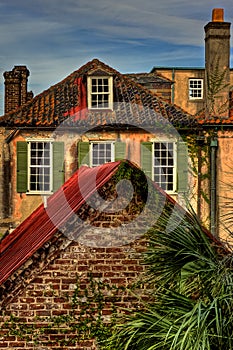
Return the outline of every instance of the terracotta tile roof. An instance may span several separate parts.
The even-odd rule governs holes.
[[[169,79],[165,77],[164,77],[156,72],[150,73],[146,73],[133,73],[125,74],[125,76],[129,78],[142,85],[145,85],[149,83],[162,84],[166,84],[171,85],[173,82]]]
[[[230,117],[221,117],[217,116],[203,117],[201,116],[197,117],[197,121],[198,121],[200,125],[210,126],[227,125],[233,125],[233,115],[228,116]]]
[[[91,126],[111,124],[116,124],[120,119],[121,123],[128,124],[136,121],[140,125],[144,126],[153,124],[155,115],[148,110],[154,111],[171,122],[175,127],[196,127],[197,123],[194,117],[190,115],[177,106],[171,105],[161,99],[130,78],[122,74],[95,58],[57,84],[51,87],[47,90],[36,96],[26,104],[15,111],[5,115],[0,118],[0,124],[5,126],[16,127],[34,126],[37,127],[56,127],[66,119],[75,114],[76,125],[84,125],[85,118],[85,126]],[[113,76],[114,86],[114,101],[121,104],[113,114],[109,111],[96,112],[90,111],[84,113],[79,113],[81,108],[86,107],[86,97],[83,90],[86,89],[86,82],[87,74],[99,69]],[[138,113],[135,120],[135,115],[127,104],[138,105],[138,111],[143,108],[146,109],[145,113]]]
[[[196,118],[198,122],[200,125],[211,126],[221,126],[221,125],[225,126],[229,126],[233,125],[233,100],[232,95],[233,97],[233,91],[230,91],[230,102],[229,109],[225,116],[206,115],[205,111],[201,111]]]

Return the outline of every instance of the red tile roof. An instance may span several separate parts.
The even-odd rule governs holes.
[[[171,105],[146,89],[132,79],[120,73],[97,59],[94,59],[86,64],[76,71],[71,74],[62,81],[36,96],[26,104],[15,111],[5,115],[0,118],[0,124],[12,127],[55,127],[59,125],[66,119],[74,115],[76,120],[76,126],[83,125],[85,120],[85,126],[90,126],[115,124],[119,122],[122,124],[129,124],[134,122],[143,126],[151,125],[154,121],[154,117],[153,113],[148,113],[148,109],[153,111],[170,121],[175,127],[193,127],[197,126],[196,119],[177,106]],[[89,111],[80,113],[80,110],[86,109],[86,83],[87,75],[96,70],[101,70],[108,74],[113,76],[114,86],[114,102],[123,104],[113,113],[107,111],[99,113]],[[127,103],[143,106],[147,111],[146,113],[140,113],[136,116],[136,120],[133,112],[128,109]]]

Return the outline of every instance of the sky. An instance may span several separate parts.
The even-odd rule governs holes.
[[[36,95],[63,79],[81,66],[94,58],[99,59],[122,73],[143,72],[150,72],[153,66],[204,67],[204,27],[211,19],[213,8],[224,8],[224,18],[226,22],[233,22],[233,11],[232,0],[197,0],[193,1],[185,0],[19,0],[0,0],[0,114],[3,114],[4,96],[3,91],[4,87],[3,72],[12,70],[15,65],[26,65],[30,72],[28,89]]]

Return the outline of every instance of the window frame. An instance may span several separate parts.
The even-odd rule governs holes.
[[[204,79],[202,78],[189,78],[189,83],[188,81],[189,87],[188,85],[189,100],[201,100],[203,99],[204,89]],[[201,87],[191,87],[191,82],[197,82],[198,85],[199,81],[201,83]],[[194,96],[193,97],[191,92],[196,92],[198,94],[199,90],[201,94],[201,96]]]
[[[89,76],[87,77],[88,97],[88,108],[92,110],[102,110],[100,109],[109,110],[113,110],[113,77],[111,76],[106,76],[102,75],[100,76],[92,75],[94,76]],[[93,92],[92,90],[93,84],[93,80],[96,79],[107,79],[108,81],[108,91],[99,91]],[[96,95],[98,100],[98,96],[108,95],[108,106],[104,106],[103,104],[98,104],[98,101],[96,106],[93,106],[92,101],[92,96],[95,95]]]
[[[27,150],[27,155],[28,153],[27,160],[27,166],[28,170],[27,175],[27,185],[28,189],[27,194],[44,194],[49,195],[53,193],[53,143],[54,139],[26,139],[27,145],[28,145]],[[31,174],[31,169],[34,168],[43,168],[43,165],[32,165],[31,162],[31,145],[34,143],[44,143],[45,145],[43,150],[43,154],[45,148],[48,143],[49,147],[49,165],[46,165],[45,168],[49,168],[49,190],[31,190],[31,178],[30,180]]]
[[[177,193],[177,142],[173,140],[153,140],[152,143],[152,178],[166,193],[171,194]],[[155,144],[161,144],[159,145],[172,144],[173,146],[173,165],[161,165],[159,166],[155,164]],[[173,186],[172,190],[165,189],[162,187],[162,183],[155,180],[155,167],[160,168],[160,169],[163,168],[169,169],[167,168],[172,168],[172,174],[173,180],[172,182]],[[167,151],[167,146],[166,149]]]
[[[95,167],[100,165],[105,164],[109,162],[113,162],[115,159],[115,142],[113,141],[90,141],[90,167]],[[102,163],[97,164],[99,165],[93,165],[93,145],[94,145],[96,144],[100,145],[101,144],[110,144],[111,146],[111,160],[107,162],[105,161]]]

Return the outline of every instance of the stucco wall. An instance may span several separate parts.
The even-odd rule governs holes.
[[[165,77],[169,79],[174,82],[172,89],[172,101],[175,105],[179,106],[190,114],[194,115],[201,111],[204,106],[203,100],[189,100],[189,78],[200,78],[204,79],[204,74],[205,74],[203,69],[185,69],[173,68],[175,69],[158,68],[157,71]]]
[[[232,157],[233,139],[233,131],[219,131],[218,136],[218,144],[217,163],[218,197],[217,207],[218,211],[217,213],[219,222],[221,238],[226,240],[232,244],[233,242],[232,238],[233,226],[232,209],[233,211],[233,180],[232,182],[233,174],[233,161]]]
[[[158,139],[158,140],[163,136],[158,134],[154,135],[147,132],[128,131],[114,132],[104,132],[100,133],[96,132],[90,132],[83,135],[70,131],[69,134],[65,133],[60,133],[55,140],[64,141],[65,149],[65,181],[78,169],[77,150],[77,145],[79,141],[89,141],[87,140],[95,141],[120,140],[126,144],[125,159],[129,159],[139,166],[141,162],[140,155],[140,143],[146,141]],[[11,179],[11,184],[10,188],[12,201],[11,216],[15,227],[32,213],[44,200],[42,196],[33,194],[19,193],[16,192],[16,164],[17,160],[16,153],[16,146],[18,141],[23,141],[28,138],[39,139],[46,139],[54,136],[52,132],[28,132],[22,131],[17,134],[9,144],[10,149]],[[179,199],[175,194],[174,199]]]

